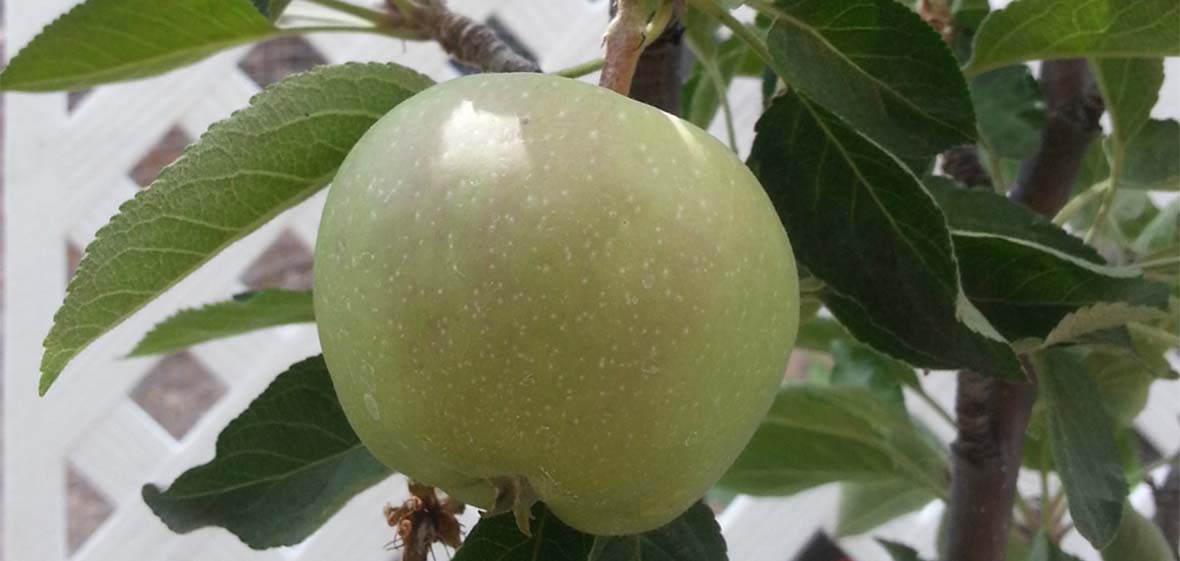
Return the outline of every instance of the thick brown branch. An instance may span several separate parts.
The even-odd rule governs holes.
[[[447,11],[444,16],[430,23],[432,34],[440,45],[459,62],[480,68],[486,72],[536,72],[540,70],[536,63],[520,55],[502,41],[494,31],[487,26],[476,22],[465,16]]]
[[[1105,108],[1100,93],[1084,59],[1068,59],[1047,62],[1042,65],[1041,85],[1046,101],[1046,120],[1039,149],[1033,158],[1022,162],[1010,197],[1047,217],[1052,217],[1068,201],[1080,164],[1090,145],[1100,132],[1099,118]]]
[[[1004,559],[1021,458],[1023,439],[1036,393],[1035,384],[1010,384],[965,371],[960,374],[956,407],[960,428],[957,440],[952,446],[953,466],[948,541],[944,559],[957,561],[1000,561]],[[1011,198],[1047,217],[1053,216],[1068,199],[1082,158],[1099,131],[1098,121],[1103,106],[1085,60],[1071,59],[1043,63],[1041,81],[1047,107],[1047,119],[1038,151],[1033,158],[1022,163]]]
[[[1008,532],[1016,490],[1016,476],[1019,471],[1024,434],[1036,393],[1035,386],[1031,384],[1008,384],[964,370],[959,376],[956,410],[959,427],[958,437],[952,446],[953,459],[949,529],[945,559],[959,561],[1003,561],[1005,553]]]
[[[1173,463],[1169,470],[1163,485],[1153,487],[1153,493],[1156,505],[1155,522],[1161,529],[1167,541],[1172,548],[1174,555],[1180,555],[1180,502],[1180,465]]]
[[[492,29],[465,16],[449,11],[442,0],[418,0],[408,4],[413,7],[404,14],[397,6],[402,3],[389,0],[391,17],[404,22],[403,25],[419,30],[434,40],[449,54],[461,63],[478,68],[485,72],[540,72],[536,63],[522,56],[505,43]]]

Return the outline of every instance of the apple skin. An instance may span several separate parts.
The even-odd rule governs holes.
[[[531,488],[562,521],[586,533],[612,535],[640,533],[666,524],[691,506],[727,469],[763,419],[781,382],[798,327],[799,297],[795,261],[783,227],[758,181],[732,152],[696,126],[610,91],[573,80],[537,74],[485,74],[447,81],[409,99],[378,121],[349,153],[329,193],[319,231],[314,265],[315,309],[322,347],[341,405],[363,443],[389,467],[484,509],[490,507],[507,479]]]

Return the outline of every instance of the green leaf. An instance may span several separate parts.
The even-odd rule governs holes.
[[[747,446],[718,484],[739,492],[757,495],[787,495],[818,485],[839,481],[872,482],[904,480],[939,496],[946,494],[947,470],[944,454],[919,434],[909,417],[897,409],[883,402],[867,389],[851,386],[828,387],[794,384],[781,389],[768,415]]]
[[[1066,316],[1086,306],[1106,302],[1162,308],[1167,307],[1167,286],[1143,279],[1137,270],[1105,266],[1098,254],[1075,237],[1014,202],[991,191],[958,188],[948,181],[932,178],[925,182],[946,215],[950,225],[964,290],[967,295],[1001,333],[1011,340],[1027,338],[1044,339]]]
[[[1044,346],[1049,346],[1078,341],[1087,341],[1086,336],[1101,331],[1123,326],[1132,321],[1153,321],[1167,314],[1159,309],[1129,305],[1121,303],[1098,303],[1077,310],[1065,316],[1044,339]]]
[[[86,0],[50,24],[14,57],[0,77],[0,90],[46,91],[82,88],[115,81],[139,78],[162,73],[204,58],[218,51],[278,34],[278,30],[247,0]]]
[[[1105,265],[1105,260],[1091,247],[1033,211],[987,189],[965,189],[945,177],[927,176],[922,180],[944,213],[953,235],[957,232],[989,234],[1026,241],[1098,265]]]
[[[877,538],[877,541],[889,554],[893,561],[925,561],[919,557],[917,551],[913,548],[898,542]]]
[[[1175,199],[1158,213],[1139,233],[1131,245],[1131,249],[1142,256],[1165,249],[1180,247],[1180,199]],[[1172,256],[1176,255],[1177,251],[1173,251]]]
[[[1114,250],[1119,251],[1123,248],[1131,246],[1146,228],[1150,224],[1160,215],[1160,211],[1147,192],[1139,190],[1121,189],[1114,193],[1113,204],[1106,216],[1106,222],[1102,231],[1104,239],[1114,245]],[[1089,228],[1096,218],[1099,204],[1091,204],[1082,211],[1077,219],[1072,223],[1080,232],[1085,228]]]
[[[292,0],[252,0],[255,7],[265,16],[271,21],[277,20],[282,14]]]
[[[723,561],[727,559],[725,542],[711,510],[703,502],[698,502],[678,518],[664,527],[638,535],[622,536],[594,536],[582,533],[565,525],[540,502],[532,509],[531,537],[520,533],[511,512],[484,518],[478,522],[454,556],[452,561],[641,561]]]
[[[208,305],[203,307],[183,310],[156,325],[134,348],[128,356],[141,356],[175,351],[200,343],[264,328],[293,323],[315,322],[311,291],[294,291],[278,289],[267,289],[237,295],[231,300]]]
[[[790,92],[777,98],[758,123],[749,165],[766,189],[789,234],[797,259],[828,286],[823,298],[829,309],[856,338],[887,354],[919,367],[942,369],[969,368],[1007,379],[1023,379],[1023,373],[1012,351],[967,300],[962,291],[945,217],[921,183],[896,159],[796,93]]]
[[[1097,140],[1091,143],[1090,147],[1085,154],[1079,167],[1073,191],[1075,195],[1085,189],[1099,182],[1107,179],[1110,175],[1109,163],[1103,147],[1105,143]]]
[[[1124,474],[1129,486],[1133,488],[1144,481],[1145,472],[1139,456],[1140,450],[1140,442],[1138,434],[1133,427],[1127,427],[1119,430],[1116,434],[1116,442],[1119,448]],[[1126,518],[1123,523],[1125,526]]]
[[[973,235],[955,232],[955,247],[959,255],[964,288],[971,299],[1001,333],[1013,340],[1024,338],[1044,338],[1069,314],[1084,307],[1103,302],[1118,302],[1136,306],[1164,308],[1169,290],[1166,285],[1143,279],[1136,269],[1100,266],[1017,239],[984,234]]]
[[[1059,546],[1051,541],[1043,534],[1038,534],[1033,543],[1029,554],[1028,561],[1081,561],[1076,557],[1061,550]]]
[[[809,0],[776,0],[772,14],[774,21],[767,38],[774,70],[791,86],[899,156],[916,157],[934,155],[949,147],[974,141],[975,129],[970,97],[954,58],[937,33],[913,11],[892,0],[851,0],[840,2]]]
[[[1099,550],[1113,541],[1120,524],[1124,500],[1128,493],[1112,420],[1107,415],[1099,389],[1093,378],[1085,374],[1085,366],[1076,353],[1066,349],[1048,349],[1032,355],[1037,368],[1039,387],[1045,401],[1047,426],[1053,460],[1065,491],[1071,516],[1080,534]]]
[[[975,109],[981,142],[986,146],[989,153],[999,157],[1021,160],[1032,156],[1039,146],[1044,120],[1044,104],[1038,83],[1025,65],[1018,65],[998,69],[979,75],[970,81],[970,90]]]
[[[846,483],[841,485],[837,525],[835,531],[836,537],[846,537],[865,533],[895,518],[922,508],[938,497],[929,491],[904,480],[887,481],[864,483]]]
[[[884,402],[904,412],[905,408],[902,386],[921,388],[913,367],[882,355],[864,345],[843,340],[836,340],[831,343],[831,353],[833,364],[830,380],[833,385],[859,386],[868,389]]]
[[[1090,0],[1083,2],[1072,0],[1016,0],[1003,9],[991,12],[979,29],[974,42],[972,58],[963,71],[969,75],[977,75],[990,69],[1026,61],[1081,57],[1140,57],[1180,55],[1180,28],[1175,23],[1180,13],[1180,5],[1173,0]]]
[[[1092,375],[1106,410],[1115,424],[1120,427],[1129,427],[1146,405],[1151,384],[1157,379],[1135,358],[1100,352],[1088,352],[1084,360],[1086,370]]]
[[[1119,184],[1120,188],[1169,191],[1180,190],[1180,149],[1180,123],[1173,119],[1165,120],[1156,120],[1152,119],[1145,122],[1136,135],[1127,141],[1124,149]]]
[[[427,78],[397,65],[373,63],[323,67],[286,79],[256,96],[249,107],[212,126],[197,144],[189,147],[177,162],[165,169],[153,184],[122,205],[119,213],[97,233],[69,286],[65,301],[54,317],[54,324],[45,341],[40,392],[45,393],[68,362],[83,348],[237,240],[326,185],[355,142],[379,118],[407,98],[432,84]]]
[[[390,470],[370,455],[353,431],[337,401],[328,372],[321,355],[299,362],[277,377],[260,396],[219,434],[214,460],[184,472],[165,492],[153,485],[143,486],[143,500],[173,532],[184,533],[213,524],[227,529],[253,549],[297,544],[316,530],[355,495],[391,475]]]
[[[1090,66],[1106,103],[1106,109],[1111,121],[1112,131],[1105,147],[1109,157],[1111,170],[1111,189],[1118,189],[1124,186],[1125,168],[1129,151],[1150,119],[1150,111],[1156,103],[1164,78],[1163,60],[1159,58],[1128,58],[1124,59],[1091,59]],[[1148,178],[1146,183],[1151,184],[1154,173],[1162,171],[1163,180],[1167,181],[1167,168],[1178,166],[1176,153],[1160,153],[1150,148],[1166,148],[1180,146],[1180,141],[1169,142],[1163,139],[1158,146],[1153,146],[1151,140],[1139,146],[1138,151],[1143,152],[1137,158],[1136,172],[1142,177],[1136,183],[1142,184],[1144,175]],[[1166,162],[1145,161],[1144,157],[1163,158]],[[1180,134],[1180,131],[1172,130],[1172,134]]]
[[[957,59],[961,62],[965,62],[970,58],[972,42],[979,27],[984,19],[990,12],[990,5],[988,0],[953,0],[951,4],[952,18],[952,23],[954,31],[952,38],[952,49]]]
[[[1150,118],[1150,113],[1157,101],[1159,92],[1164,80],[1163,58],[1101,58],[1090,60],[1090,67],[1104,98],[1106,110],[1111,120],[1112,132],[1109,142],[1117,150],[1137,135]],[[1116,160],[1121,158],[1117,152],[1111,156]]]
[[[1103,561],[1174,561],[1175,558],[1166,539],[1157,525],[1129,505],[1125,503],[1121,525],[1113,541],[1101,551]]]

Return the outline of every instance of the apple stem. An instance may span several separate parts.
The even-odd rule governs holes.
[[[632,81],[641,55],[644,49],[660,36],[672,17],[678,0],[660,0],[654,11],[647,9],[653,4],[653,0],[618,0],[615,5],[616,9],[603,40],[605,51],[604,60],[599,85],[626,96],[630,94]]]

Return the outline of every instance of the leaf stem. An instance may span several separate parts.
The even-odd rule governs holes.
[[[719,71],[714,64],[709,73],[715,88],[722,108],[724,120],[726,126],[727,138],[729,144],[732,150],[737,154],[738,148],[732,110],[730,105],[728,96],[729,92]]]
[[[1050,493],[1049,488],[1049,477],[1048,472],[1043,465],[1039,472],[1041,489],[1040,512],[1040,529],[1045,532],[1049,532],[1052,525],[1052,510]],[[1042,449],[1042,461],[1044,461],[1046,455]]]
[[[1180,264],[1180,256],[1176,255],[1172,255],[1174,256],[1152,259],[1134,263],[1133,266],[1140,269],[1149,269],[1172,265]],[[1175,247],[1171,249],[1175,252]]]
[[[378,26],[386,26],[390,23],[390,19],[386,13],[356,5],[342,0],[308,0],[309,2],[374,23]]]
[[[825,284],[817,278],[812,276],[801,277],[799,281],[799,289],[801,297],[805,297],[811,295],[818,295],[823,291]]]
[[[1022,516],[1024,524],[1030,527],[1037,518],[1036,512],[1022,495],[1018,491],[1014,496],[1016,506]]]
[[[688,46],[708,77],[718,97],[719,104],[721,105],[726,126],[726,130],[729,144],[732,150],[736,153],[737,149],[736,135],[733,123],[732,111],[728,98],[728,90],[719,69],[716,56],[702,52],[694,42],[689,41]]]
[[[736,19],[727,11],[716,4],[715,0],[687,0],[690,4],[716,20],[729,29],[752,49],[757,56],[768,66],[772,66],[772,58],[765,41],[744,24]],[[758,2],[750,0],[746,3],[757,9]]]
[[[749,6],[758,12],[774,19],[786,19],[786,14],[771,2],[763,0],[746,0],[745,4]]]
[[[421,33],[410,30],[404,30],[391,27],[381,27],[350,25],[317,25],[283,28],[278,29],[278,35],[283,36],[297,35],[309,33],[330,32],[359,33],[371,33],[399,39],[412,40],[421,40],[429,38]]]
[[[992,147],[983,140],[981,135],[981,143],[988,154],[988,171],[992,181],[994,193],[1004,196],[1007,194],[1008,184],[1007,179],[1004,175],[1000,159],[995,153]]]
[[[571,78],[575,78],[587,75],[602,68],[605,60],[601,57],[572,66],[558,70],[551,74]]]
[[[1059,226],[1063,226],[1073,218],[1095,198],[1103,192],[1109,187],[1110,183],[1109,179],[1093,184],[1080,194],[1069,200],[1053,218],[1052,222]]]

